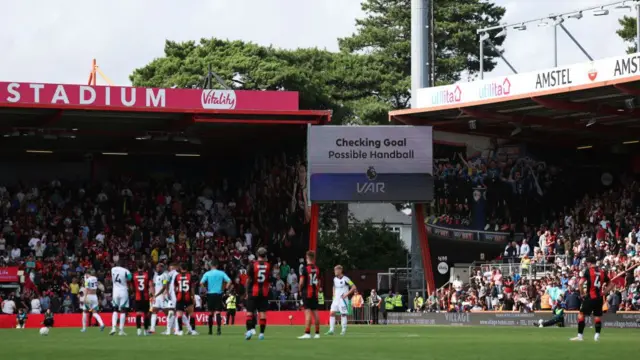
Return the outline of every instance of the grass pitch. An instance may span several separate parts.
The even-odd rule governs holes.
[[[502,359],[535,360],[551,358],[559,359],[600,360],[606,358],[630,359],[637,358],[640,348],[640,332],[636,329],[604,329],[601,341],[597,343],[593,341],[593,329],[585,330],[585,341],[580,343],[568,342],[569,337],[575,336],[575,329],[548,328],[466,327],[375,326],[350,326],[346,336],[323,336],[317,340],[297,340],[304,330],[299,327],[275,326],[268,327],[265,340],[244,341],[242,327],[223,327],[223,335],[219,337],[206,335],[181,337],[157,335],[145,337],[136,337],[134,328],[127,328],[128,337],[109,336],[106,328],[104,333],[95,328],[89,329],[87,333],[80,333],[78,329],[51,329],[49,336],[40,336],[37,329],[12,329],[0,330],[0,342],[2,359],[31,360],[69,360],[73,359],[96,360],[144,359],[149,360],[216,359],[279,360],[315,359],[330,360],[385,360],[432,359],[455,360]],[[198,331],[207,331],[203,326]]]

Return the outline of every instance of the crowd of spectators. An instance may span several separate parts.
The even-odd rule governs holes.
[[[440,159],[434,168],[435,186],[435,200],[432,212],[432,223],[456,227],[478,227],[474,220],[478,215],[473,213],[474,196],[481,196],[485,202],[481,223],[484,230],[509,232],[512,228],[521,231],[525,223],[539,223],[549,213],[562,205],[557,196],[557,187],[562,185],[560,168],[536,161],[529,157],[501,155],[497,152],[491,152],[487,158],[479,156],[468,158],[461,153],[456,153],[449,158]]]
[[[611,312],[640,310],[640,267],[636,267],[640,262],[640,210],[639,184],[634,181],[625,181],[622,185],[593,196],[586,195],[571,207],[559,212],[539,227],[525,227],[525,237],[520,243],[512,242],[506,245],[504,253],[496,263],[472,269],[468,282],[458,279],[454,280],[448,288],[441,289],[438,294],[427,300],[427,308],[431,310],[460,312],[490,310],[521,311],[525,312],[551,308],[558,304],[564,304],[568,310],[580,309],[579,287],[580,273],[585,267],[586,256],[594,256],[598,261],[597,265],[607,272],[610,278],[623,274],[614,280],[617,286],[606,297],[605,309]]]
[[[99,183],[79,183],[55,180],[45,184],[20,183],[14,186],[0,186],[0,267],[17,266],[25,272],[26,280],[21,292],[0,291],[0,301],[11,299],[16,308],[26,308],[30,311],[76,312],[80,309],[78,295],[82,288],[82,278],[87,269],[95,269],[100,283],[102,309],[110,311],[112,284],[109,270],[119,258],[130,269],[135,269],[136,260],[145,260],[148,264],[177,262],[188,263],[196,279],[209,268],[212,260],[216,259],[234,282],[236,294],[243,296],[247,279],[246,266],[254,257],[253,252],[259,245],[267,248],[274,263],[273,297],[279,306],[296,295],[298,263],[307,244],[309,213],[306,196],[306,168],[300,157],[291,159],[282,154],[277,156],[258,156],[244,177],[226,178],[197,182],[180,179],[161,179],[124,177]],[[11,302],[7,301],[7,308],[3,312],[9,311]]]

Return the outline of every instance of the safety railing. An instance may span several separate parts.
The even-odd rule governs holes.
[[[567,264],[567,258],[564,254],[531,259],[531,262],[524,262],[519,258],[513,259],[513,261],[488,263],[473,263],[469,268],[469,282],[478,276],[479,271],[481,276],[485,276],[486,273],[491,272],[495,270],[499,270],[503,277],[512,276],[518,274],[522,277],[526,277],[536,279],[552,272]]]

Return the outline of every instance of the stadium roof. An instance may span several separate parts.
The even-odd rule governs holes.
[[[432,125],[435,130],[516,140],[520,142],[536,142],[552,145],[586,147],[592,146],[637,143],[640,138],[640,53],[625,56],[575,64],[533,72],[499,77],[480,81],[420,89],[417,96],[417,108],[390,112],[390,121],[410,125]]]
[[[331,111],[299,110],[298,92],[272,91],[250,91],[183,89],[162,89],[98,86],[0,82],[0,152],[5,154],[26,149],[49,149],[62,152],[128,152],[132,153],[183,152],[195,152],[204,145],[236,144],[242,146],[259,141],[274,141],[274,137],[286,136],[288,131],[299,131],[308,125],[330,122]],[[284,124],[295,126],[250,126]]]

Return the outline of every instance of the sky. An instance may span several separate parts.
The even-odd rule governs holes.
[[[92,58],[96,58],[101,69],[116,85],[130,85],[128,77],[133,70],[162,55],[165,39],[181,41],[211,37],[248,41],[285,48],[316,47],[331,50],[338,50],[337,38],[348,36],[356,30],[355,19],[363,16],[359,0],[191,0],[179,2],[174,0],[104,0],[100,1],[74,0],[19,0],[21,1],[0,1],[0,81],[64,83],[87,83]],[[525,31],[510,31],[504,45],[506,57],[520,73],[553,66],[553,28],[534,26]],[[613,10],[609,16],[597,17],[586,15],[580,20],[566,20],[565,25],[595,59],[623,55],[626,47],[614,32],[618,27],[618,18],[633,13]],[[611,2],[611,0],[495,0],[497,4],[506,7],[505,23],[513,23]],[[584,56],[565,34],[558,31],[559,65],[587,61]],[[499,65],[489,76],[509,75],[510,70],[499,60]]]

